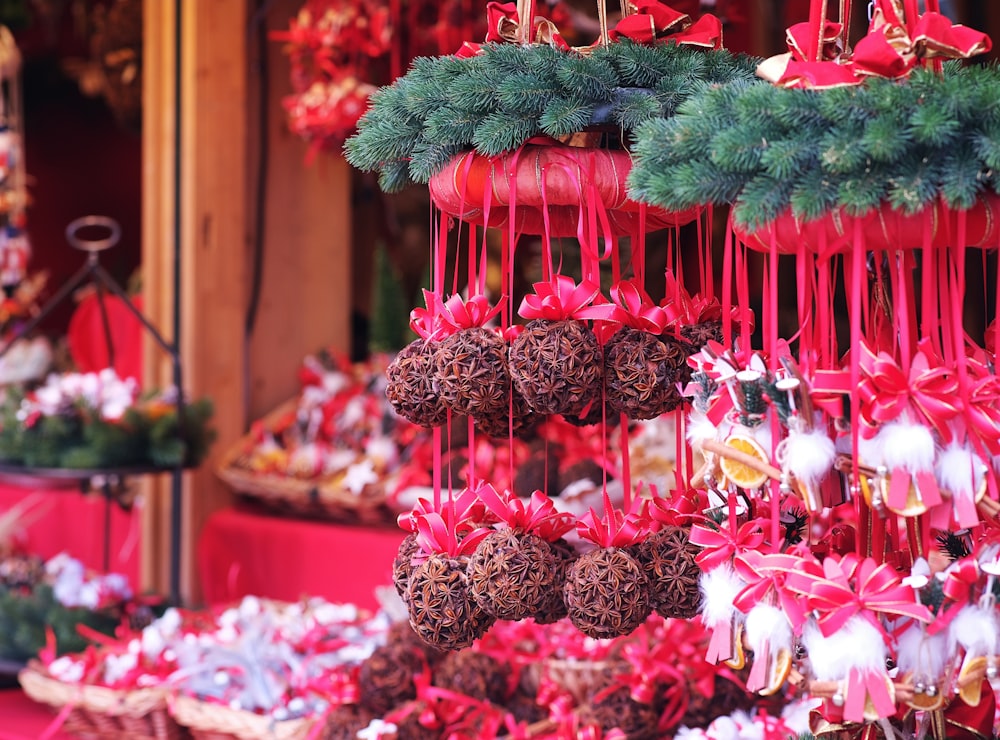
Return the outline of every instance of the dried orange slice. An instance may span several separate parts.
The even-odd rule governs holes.
[[[763,485],[768,479],[767,474],[752,467],[743,462],[724,455],[720,455],[720,466],[723,473],[730,482],[744,489],[756,489]],[[764,464],[769,464],[768,455],[758,442],[752,438],[744,435],[733,434],[725,442],[726,446],[738,452],[752,457]]]
[[[781,648],[773,657],[770,671],[769,684],[764,688],[759,690],[758,693],[763,696],[773,695],[780,690],[789,676],[792,666],[792,656],[791,651],[786,648]]]
[[[914,709],[922,711],[936,711],[943,708],[945,701],[945,692],[939,689],[935,683],[928,686],[919,686],[919,692],[915,686],[912,697],[907,701],[907,705]],[[912,677],[910,680],[912,684]]]
[[[982,681],[986,674],[987,660],[984,655],[971,658],[967,658],[963,663],[958,677],[959,695],[966,704],[971,707],[978,706],[981,699],[982,689]]]
[[[744,627],[741,622],[734,627],[732,634],[733,643],[732,644],[732,657],[724,662],[726,665],[734,670],[742,670],[746,664],[746,656],[743,644],[743,637]]]

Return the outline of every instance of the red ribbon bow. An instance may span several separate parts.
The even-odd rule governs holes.
[[[594,543],[603,548],[624,547],[635,544],[648,533],[649,521],[636,512],[625,513],[612,507],[605,492],[605,515],[601,518],[592,507],[577,523],[577,531],[580,537]]]
[[[426,499],[419,498],[412,511],[400,514],[397,518],[397,523],[400,528],[413,534],[419,530],[417,524],[420,517],[433,512],[440,514],[449,525],[460,531],[464,528],[472,530],[476,524],[484,522],[486,518],[486,510],[477,494],[476,490],[466,488],[449,500],[443,501],[440,510],[435,509],[433,503]]]
[[[487,7],[487,19],[488,27],[485,42],[490,43],[520,43],[521,21],[518,14],[515,3],[488,2]],[[560,49],[570,49],[569,45],[563,38],[554,24],[548,19],[537,17],[533,19],[534,25],[533,33],[526,39],[528,43],[547,44]]]
[[[651,528],[655,526],[658,530],[662,526],[688,526],[701,507],[698,495],[696,491],[677,488],[669,500],[655,495],[647,500],[647,514],[651,521]]]
[[[964,607],[974,602],[978,596],[981,573],[978,562],[975,557],[969,556],[955,562],[948,570],[942,586],[944,600],[938,615],[928,628],[928,634],[936,634],[945,629]]]
[[[540,491],[535,491],[526,505],[521,499],[513,495],[510,491],[499,492],[491,485],[487,484],[480,487],[477,491],[478,496],[487,509],[497,516],[500,521],[512,529],[520,529],[537,535],[546,541],[553,542],[574,527],[575,521],[573,515],[567,512],[559,512],[550,498]]]
[[[471,555],[479,544],[492,530],[480,527],[472,530],[460,538],[458,529],[454,524],[450,526],[439,512],[431,512],[415,516],[417,529],[417,541],[422,551],[428,554],[446,554],[451,557],[457,557],[461,555]]]
[[[441,329],[441,321],[440,314],[443,307],[441,299],[431,291],[424,289],[423,292],[426,308],[415,307],[410,314],[410,326],[416,334],[425,340],[429,340],[436,337]]]
[[[734,599],[733,606],[741,612],[748,613],[756,605],[773,597],[784,612],[795,633],[799,633],[806,620],[806,607],[800,593],[787,585],[788,575],[797,571],[804,571],[822,578],[821,564],[816,559],[778,553],[764,554],[753,549],[735,557],[733,563],[734,569],[738,576],[748,584]]]
[[[990,374],[984,374],[973,380],[964,400],[965,419],[968,425],[968,431],[975,436],[987,451],[992,455],[1000,455],[1000,377]],[[969,366],[970,372],[976,365],[970,362]]]
[[[566,320],[576,318],[583,309],[591,305],[600,294],[600,289],[597,284],[585,279],[578,285],[569,276],[557,275],[548,282],[539,282],[534,284],[535,294],[526,295],[519,308],[519,315],[527,319],[544,319],[554,321]]]
[[[715,528],[699,524],[693,525],[688,541],[705,549],[695,557],[697,564],[706,572],[730,561],[733,557],[761,547],[765,544],[764,524],[766,519],[754,519],[743,524],[734,535],[728,527]],[[711,521],[702,517],[705,522]]]
[[[625,37],[639,44],[651,44],[656,41],[667,41],[683,45],[692,45],[718,50],[722,45],[722,22],[712,14],[704,14],[694,23],[690,16],[674,9],[659,0],[630,0],[634,13],[621,19],[609,35],[614,41]]]
[[[861,402],[860,414],[867,427],[862,429],[866,437],[873,437],[880,425],[910,415],[913,421],[934,427],[944,442],[950,441],[952,435],[947,422],[960,412],[960,397],[957,378],[951,369],[941,366],[937,360],[931,361],[923,348],[915,354],[908,375],[889,354],[882,352],[876,355],[863,343],[859,362],[863,377],[858,390]]]
[[[469,328],[483,327],[492,319],[500,313],[503,306],[499,303],[491,308],[488,298],[483,295],[476,295],[465,301],[458,295],[454,295],[442,303],[440,316],[441,322],[453,332]]]
[[[653,334],[661,334],[670,322],[670,316],[664,308],[654,305],[649,296],[635,280],[624,280],[612,286],[610,293],[614,304],[612,319],[626,326]]]
[[[807,599],[808,609],[819,611],[818,625],[823,635],[828,637],[842,628],[851,617],[857,615],[867,620],[884,635],[886,631],[876,615],[885,614],[906,617],[929,623],[934,617],[925,606],[916,602],[913,589],[903,584],[890,564],[878,565],[872,557],[859,560],[853,553],[839,559],[832,555],[823,560],[823,573],[819,577],[812,573],[793,573],[788,576],[787,583],[789,587],[808,594]]]

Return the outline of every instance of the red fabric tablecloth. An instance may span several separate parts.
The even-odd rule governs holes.
[[[45,705],[37,703],[29,698],[18,688],[0,690],[0,740],[37,740],[52,725],[56,714]],[[61,732],[56,732],[48,736],[50,740],[71,740],[74,736]]]
[[[35,554],[47,559],[61,552],[65,552],[81,561],[85,567],[104,573],[105,523],[105,500],[97,491],[84,495],[73,489],[54,489],[21,487],[0,482],[0,517],[22,502],[28,501],[32,508],[23,516],[27,526],[15,526],[16,539],[28,553]],[[138,502],[129,513],[112,503],[109,536],[109,571],[121,573],[127,577],[134,591],[140,591],[141,513]]]
[[[353,603],[365,608],[377,608],[374,588],[392,583],[392,560],[405,533],[395,528],[374,528],[281,518],[239,508],[227,508],[213,514],[205,524],[198,545],[198,566],[204,598],[209,605],[230,602],[249,594],[291,602],[305,595],[323,597],[331,601]]]

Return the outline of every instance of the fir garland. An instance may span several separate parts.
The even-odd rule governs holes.
[[[346,160],[363,171],[379,171],[379,185],[385,192],[396,192],[412,182],[426,183],[455,153],[472,148],[485,155],[497,155],[514,150],[536,134],[557,137],[573,134],[596,122],[614,124],[626,135],[641,123],[657,117],[670,117],[687,97],[708,85],[752,78],[755,61],[723,51],[709,51],[668,43],[646,45],[622,41],[594,48],[589,55],[544,45],[488,44],[475,56],[464,58],[453,56],[416,59],[407,74],[373,94],[370,108],[358,124],[358,133],[345,143]]]
[[[911,215],[939,199],[955,210],[970,208],[982,192],[997,192],[996,174],[1000,165],[1000,70],[995,66],[963,66],[950,61],[941,75],[920,67],[904,82],[875,78],[860,86],[815,90],[790,89],[743,81],[708,88],[682,102],[675,117],[649,120],[635,131],[634,164],[628,181],[632,198],[678,211],[698,205],[732,203],[736,223],[751,228],[766,225],[789,207],[795,217],[808,222],[841,207],[851,216],[863,216],[883,203]]]

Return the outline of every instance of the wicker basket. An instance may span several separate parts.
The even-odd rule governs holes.
[[[104,740],[179,740],[191,736],[169,714],[166,693],[160,689],[150,688],[127,691],[92,685],[69,684],[58,680],[49,675],[39,663],[33,662],[18,675],[25,694],[34,700],[60,710],[71,707],[62,726],[66,732],[87,738],[100,738]]]
[[[224,705],[201,701],[196,698],[180,695],[172,703],[173,716],[181,725],[185,726],[195,740],[306,740],[317,720],[309,718],[276,721],[269,717],[242,710],[236,710]]]
[[[253,446],[252,438],[247,435],[238,440],[223,456],[216,471],[218,476],[238,494],[249,498],[279,513],[351,523],[394,526],[396,513],[390,508],[383,483],[368,485],[360,495],[356,495],[342,486],[342,475],[323,478],[306,479],[274,474],[264,474],[251,471],[247,453]],[[270,428],[279,420],[295,410],[297,401],[293,399],[281,405],[261,420],[265,428]]]

